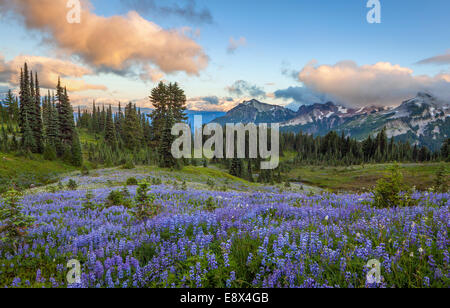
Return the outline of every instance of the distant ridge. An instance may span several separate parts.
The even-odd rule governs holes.
[[[231,110],[223,116],[216,118],[213,122],[223,125],[227,123],[280,123],[282,131],[301,132],[317,135],[324,135],[333,130],[361,140],[376,134],[385,127],[388,137],[393,137],[397,140],[426,146],[433,150],[439,149],[444,141],[450,137],[450,110],[449,103],[441,101],[429,93],[419,92],[415,98],[404,101],[400,106],[393,108],[374,106],[359,108],[349,108],[329,102],[323,104],[303,105],[299,107],[297,111],[280,106],[263,103],[255,99],[244,102]]]

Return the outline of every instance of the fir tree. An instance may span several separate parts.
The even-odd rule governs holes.
[[[105,130],[105,142],[114,150],[116,149],[117,145],[116,135],[115,130],[112,113],[112,108],[110,105],[107,112]]]
[[[71,153],[72,163],[74,166],[81,167],[83,163],[83,160],[81,146],[79,139],[78,134],[75,130],[73,133],[74,134],[72,138],[73,142],[71,148]]]
[[[161,137],[159,144],[160,167],[167,168],[172,168],[176,166],[176,161],[171,152],[172,142],[173,144],[174,137],[171,133],[172,127],[174,123],[174,119],[172,114],[170,111],[165,122],[165,126],[162,132]]]

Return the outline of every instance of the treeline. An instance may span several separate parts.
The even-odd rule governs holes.
[[[16,151],[25,155],[32,153],[43,154],[46,159],[53,160],[59,158],[76,166],[81,166],[83,162],[82,153],[73,115],[73,111],[66,88],[62,86],[59,80],[56,89],[56,93],[50,94],[50,90],[42,99],[38,76],[38,74],[30,71],[26,63],[20,73],[20,88],[18,97],[14,96],[10,90],[5,100],[1,105],[1,123],[0,152],[11,152]]]
[[[282,133],[280,142],[281,150],[285,152],[290,151],[296,152],[296,156],[293,161],[294,164],[318,164],[341,165],[354,165],[366,163],[412,162],[449,161],[450,139],[447,139],[443,145],[441,151],[432,152],[425,146],[420,147],[409,143],[395,142],[393,138],[388,138],[384,128],[376,137],[369,136],[368,138],[360,142],[343,134],[339,135],[335,132],[331,132],[324,136],[320,136],[316,137],[301,133],[297,134],[289,133]]]

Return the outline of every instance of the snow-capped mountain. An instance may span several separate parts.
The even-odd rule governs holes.
[[[389,137],[394,137],[399,141],[406,141],[421,145],[425,145],[434,150],[438,149],[446,138],[450,138],[450,108],[449,103],[441,101],[427,93],[419,93],[416,97],[408,100],[395,108],[372,106],[355,109],[342,106],[329,102],[324,104],[302,105],[295,111],[279,106],[262,103],[256,100],[246,101],[230,111],[224,116],[213,121],[221,124],[232,123],[280,123],[283,131],[301,132],[317,135],[324,135],[332,130],[337,131],[361,140],[370,135],[375,135],[385,127]]]
[[[426,93],[420,93],[414,98],[406,101],[396,108],[388,110],[384,110],[371,114],[366,117],[357,117],[347,122],[338,129],[346,131],[356,138],[362,138],[371,133],[377,132],[385,127],[387,135],[401,141],[409,141],[409,142],[427,146],[433,149],[438,149],[442,144],[445,139],[450,137],[450,112],[449,103],[441,101],[430,94]]]

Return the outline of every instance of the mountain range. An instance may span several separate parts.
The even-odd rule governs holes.
[[[254,99],[249,101],[245,101],[222,116],[212,121],[219,124],[234,123],[256,123],[280,123],[281,131],[288,131],[297,133],[301,131],[305,133],[316,135],[324,135],[333,130],[360,140],[376,134],[386,127],[387,136],[399,141],[407,141],[413,144],[423,145],[433,150],[439,149],[445,139],[450,138],[450,103],[441,101],[430,94],[421,92],[414,98],[405,101],[399,106],[394,108],[374,106],[370,106],[357,109],[347,107],[330,102],[322,104],[304,105],[300,106],[297,111],[281,106],[266,104]]]

